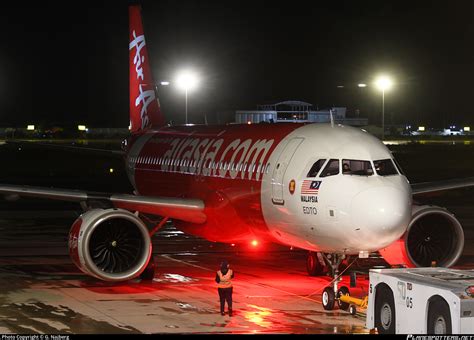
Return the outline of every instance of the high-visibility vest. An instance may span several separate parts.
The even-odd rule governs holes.
[[[233,273],[231,269],[229,269],[227,273],[225,275],[219,270],[217,273],[219,277],[220,281],[218,284],[218,288],[228,288],[232,287],[232,283],[231,279],[232,277],[232,273]]]

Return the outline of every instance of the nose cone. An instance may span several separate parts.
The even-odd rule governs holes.
[[[411,198],[409,194],[406,190],[388,186],[382,186],[365,190],[355,196],[352,202],[352,223],[354,227],[363,238],[365,242],[370,242],[376,248],[381,248],[390,244],[401,237],[405,231],[411,218]]]

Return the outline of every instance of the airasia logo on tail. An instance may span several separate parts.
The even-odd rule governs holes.
[[[140,117],[141,119],[141,129],[144,129],[149,126],[150,122],[147,112],[148,107],[156,98],[154,90],[143,90],[143,84],[139,83],[138,85],[139,91],[139,95],[135,99],[135,107],[139,107],[141,105]],[[146,46],[145,38],[143,34],[137,37],[134,29],[133,34],[134,41],[133,39],[129,45],[129,50],[132,51],[135,47],[136,51],[133,59],[133,63],[135,67],[137,81],[139,79],[144,82],[144,75],[142,65],[145,61],[145,57],[140,54],[141,49]]]
[[[130,23],[129,34],[129,53],[130,107],[131,132],[136,132],[151,127],[158,127],[164,125],[164,120],[159,107],[159,103],[156,96],[154,88],[154,83],[150,68],[148,55],[139,6],[129,6],[129,19]]]

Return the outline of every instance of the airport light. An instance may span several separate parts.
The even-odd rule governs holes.
[[[86,131],[87,129],[88,128],[84,125],[78,125],[78,131]]]
[[[198,78],[195,73],[194,73],[190,71],[181,71],[183,72],[179,73],[176,79],[176,83],[179,88],[185,91],[185,124],[189,123],[188,122],[188,92],[191,91],[197,87],[198,82]]]
[[[384,100],[385,95],[385,91],[390,90],[393,84],[392,80],[387,76],[383,75],[377,78],[375,82],[375,86],[380,90],[382,91],[382,140],[384,140],[384,132],[385,134],[384,127],[384,106],[385,98]]]
[[[363,88],[367,87],[367,84],[363,83],[359,83],[358,86],[359,88]]]
[[[469,126],[465,126],[464,129],[465,132],[470,132],[470,127]]]
[[[35,129],[35,125],[27,125],[27,130],[30,131],[34,131]]]
[[[163,86],[169,86],[170,84],[170,82],[168,81],[162,81],[159,83]]]
[[[419,126],[418,129],[418,131],[425,131],[425,127],[423,126]]]

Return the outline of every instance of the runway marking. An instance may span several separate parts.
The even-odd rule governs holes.
[[[255,285],[263,287],[272,289],[276,291],[291,295],[297,297],[301,299],[309,300],[309,301],[321,303],[322,301],[311,298],[283,290],[264,284],[260,283],[254,283]],[[175,259],[171,257],[168,255],[161,255],[161,256],[173,261],[184,264],[190,266],[202,269],[207,271],[214,272],[214,271],[215,270],[204,267],[196,265],[186,262],[182,260]]]

